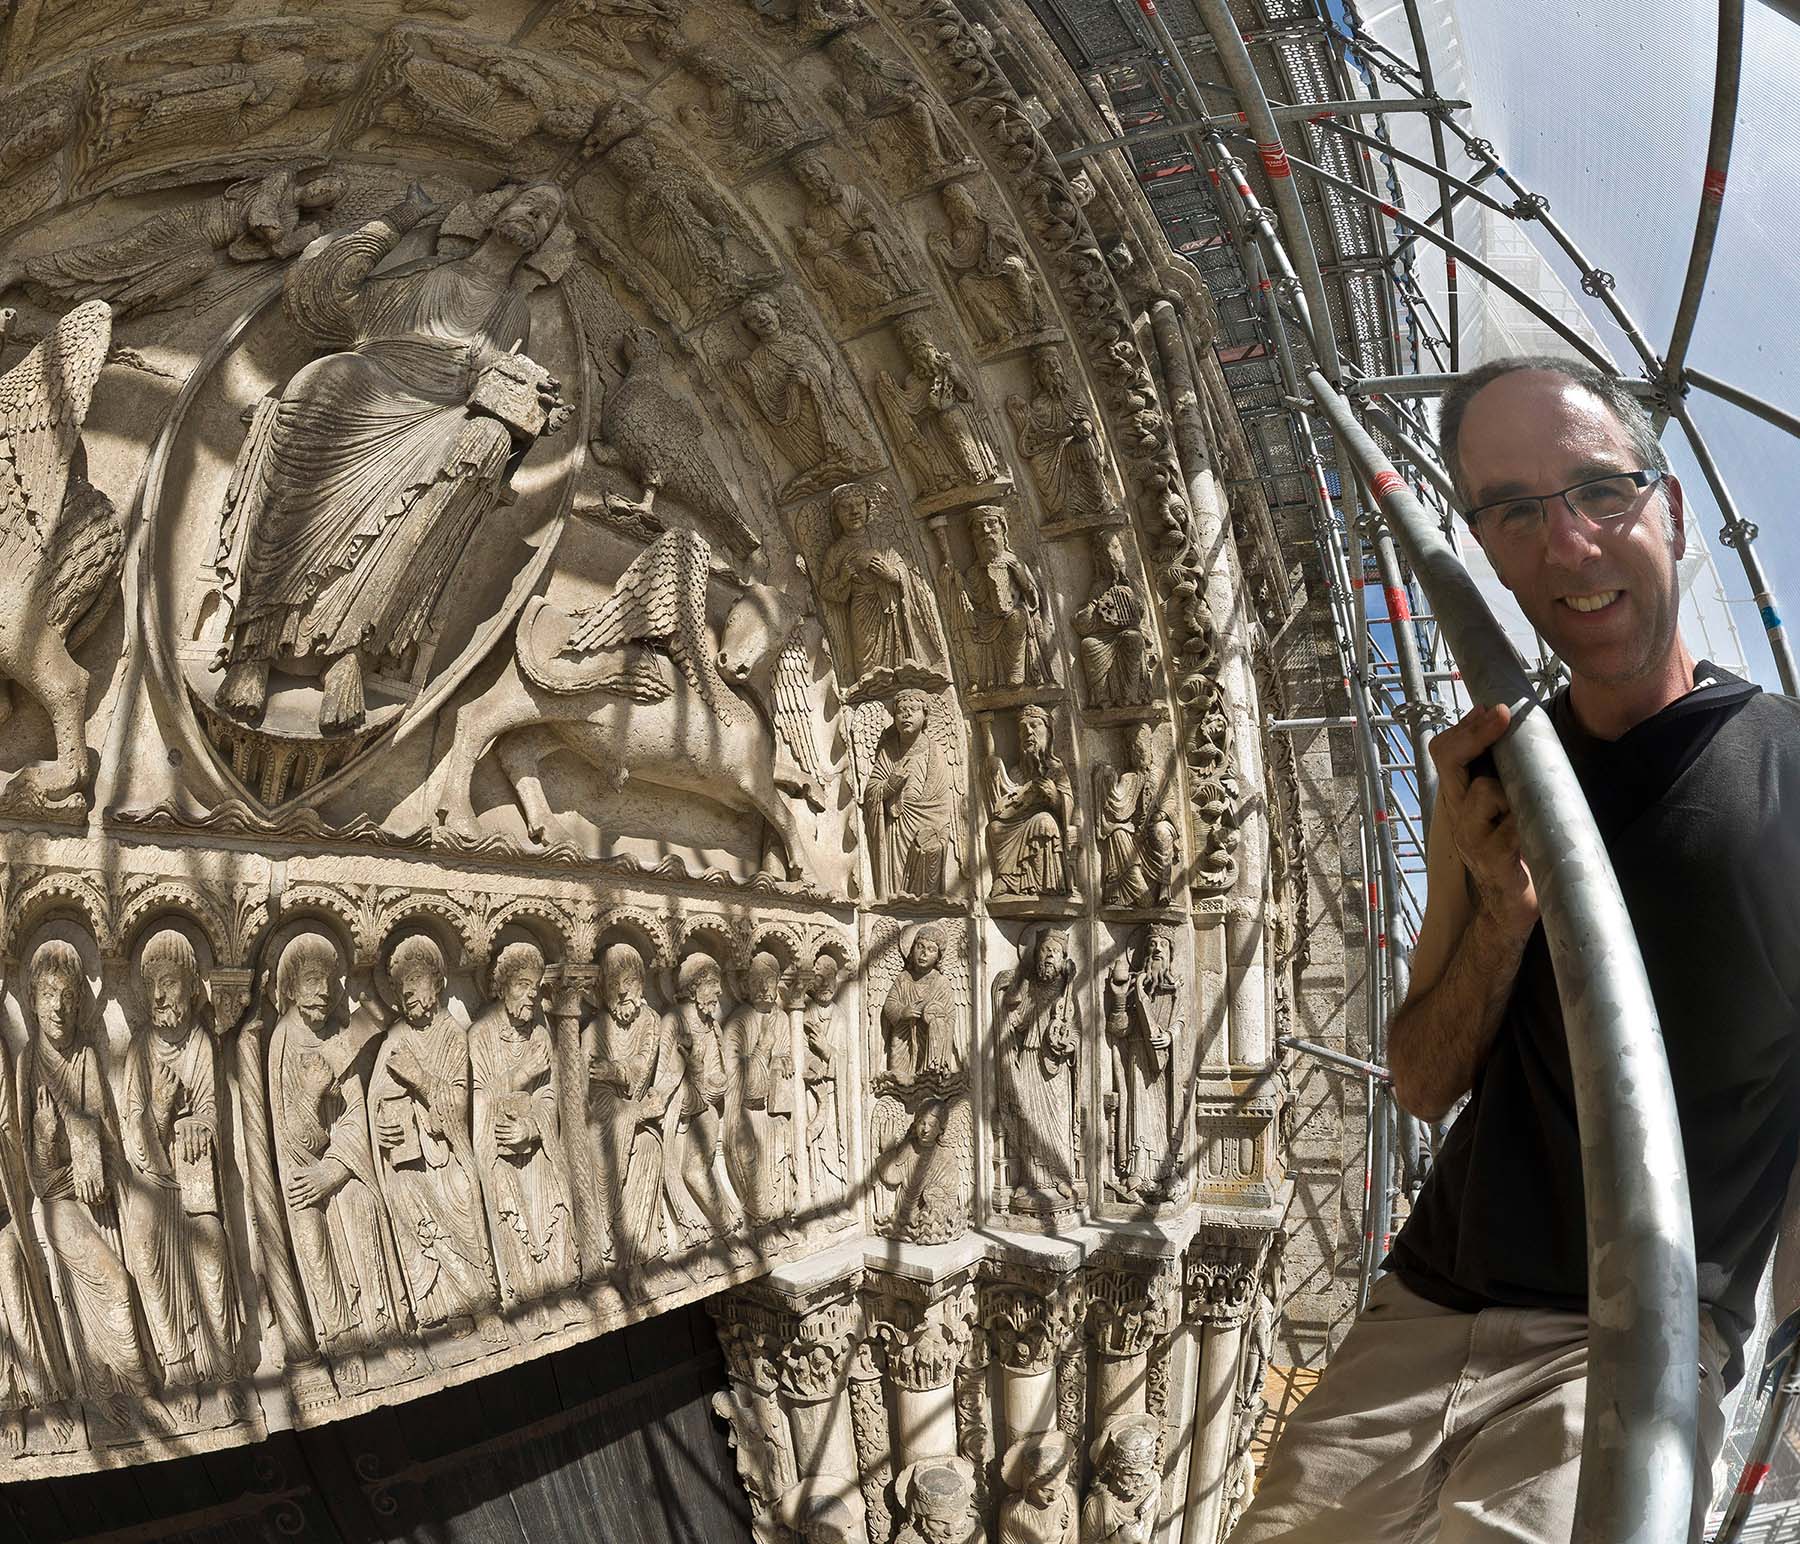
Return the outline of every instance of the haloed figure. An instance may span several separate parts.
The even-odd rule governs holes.
[[[198,1414],[198,1387],[224,1381],[234,1373],[240,1311],[221,1208],[221,1132],[214,1041],[201,1017],[205,1001],[193,945],[182,931],[165,926],[144,943],[137,970],[139,990],[150,1020],[133,1033],[126,1061],[121,1145],[135,1181],[126,1191],[123,1218],[125,1248],[165,1390],[188,1390],[188,1418]]]

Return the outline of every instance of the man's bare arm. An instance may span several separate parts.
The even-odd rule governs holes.
[[[1439,1120],[1470,1086],[1490,1049],[1537,916],[1536,896],[1519,851],[1516,823],[1497,778],[1471,775],[1468,764],[1498,740],[1511,719],[1507,708],[1477,709],[1434,740],[1430,750],[1439,772],[1439,797],[1428,840],[1427,909],[1413,956],[1411,989],[1389,1028],[1388,1058],[1396,1097],[1405,1109],[1424,1120]]]

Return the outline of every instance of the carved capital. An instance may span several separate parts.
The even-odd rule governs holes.
[[[978,1313],[991,1356],[1006,1368],[1023,1373],[1042,1373],[1050,1371],[1081,1325],[1084,1301],[1079,1273],[1062,1274],[1001,1266],[979,1284]]]
[[[1228,1325],[1245,1323],[1253,1305],[1263,1248],[1251,1243],[1222,1243],[1197,1239],[1185,1257],[1183,1318],[1188,1322]]]
[[[1103,1357],[1123,1358],[1146,1354],[1160,1339],[1173,1331],[1178,1304],[1178,1261],[1164,1258],[1136,1258],[1111,1254],[1094,1263],[1086,1272],[1087,1328],[1097,1351]]]
[[[976,1290],[966,1275],[946,1293],[929,1297],[906,1290],[889,1292],[871,1306],[871,1333],[884,1351],[889,1381],[897,1389],[919,1392],[948,1387],[972,1347]]]

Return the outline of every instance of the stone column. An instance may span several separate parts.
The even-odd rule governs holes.
[[[1000,1370],[1000,1387],[996,1403],[1004,1426],[999,1446],[1002,1453],[1028,1435],[1053,1430],[1058,1426],[1058,1365],[1079,1331],[1083,1297],[1078,1265],[1064,1271],[995,1261],[978,1290],[978,1317],[987,1339],[990,1357]]]
[[[855,1296],[856,1277],[843,1278],[788,1303],[781,1319],[782,1344],[776,1363],[778,1385],[786,1410],[799,1479],[797,1493],[783,1509],[789,1517],[803,1517],[813,1496],[830,1496],[843,1501],[855,1511],[860,1500],[857,1455],[847,1377],[852,1350],[859,1332],[860,1313]],[[766,1289],[772,1298],[786,1296],[773,1280]]]
[[[1255,1303],[1258,1266],[1268,1235],[1240,1234],[1232,1230],[1209,1228],[1191,1245],[1186,1258],[1184,1319],[1200,1328],[1200,1362],[1186,1490],[1186,1522],[1181,1544],[1217,1544],[1225,1523],[1240,1435],[1239,1383],[1245,1328]]]
[[[725,1293],[708,1302],[728,1371],[729,1387],[713,1397],[714,1411],[728,1422],[740,1477],[751,1504],[753,1537],[760,1540],[781,1536],[781,1504],[800,1479],[792,1436],[780,1405],[778,1363],[783,1351],[779,1312],[748,1289]]]
[[[1125,1415],[1150,1413],[1151,1357],[1174,1328],[1178,1306],[1179,1259],[1167,1256],[1140,1256],[1108,1251],[1088,1267],[1086,1285],[1088,1297],[1087,1327],[1096,1353],[1095,1385],[1090,1394],[1093,1437],[1101,1436],[1111,1422]]]
[[[871,1309],[875,1339],[883,1346],[888,1385],[891,1391],[896,1471],[926,1459],[958,1456],[955,1379],[970,1344],[975,1303],[973,1262],[934,1283],[888,1275],[880,1276]]]

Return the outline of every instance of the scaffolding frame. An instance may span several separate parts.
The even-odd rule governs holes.
[[[1687,365],[1715,246],[1729,170],[1742,63],[1744,0],[1719,0],[1711,125],[1686,275],[1668,345],[1659,355],[1602,270],[1480,136],[1452,116],[1467,104],[1439,96],[1418,0],[1401,0],[1414,58],[1399,56],[1365,31],[1352,0],[1206,0],[1033,0],[1034,7],[1081,77],[1101,85],[1125,132],[1059,152],[1064,164],[1120,154],[1156,211],[1171,246],[1200,269],[1220,320],[1213,350],[1239,415],[1269,511],[1307,510],[1317,543],[1346,710],[1321,719],[1268,721],[1271,733],[1323,726],[1352,731],[1361,826],[1368,1062],[1291,1039],[1282,1048],[1362,1076],[1368,1099],[1361,1298],[1389,1231],[1397,1154],[1406,1189],[1417,1185],[1422,1133],[1391,1129],[1390,1084],[1382,1075],[1387,1015],[1404,996],[1407,954],[1423,911],[1425,829],[1434,800],[1428,746],[1462,682],[1436,617],[1417,608],[1421,562],[1438,570],[1424,590],[1462,615],[1460,652],[1477,700],[1528,702],[1553,686],[1561,667],[1540,648],[1533,675],[1506,674],[1513,651],[1475,598],[1491,632],[1473,623],[1442,562],[1457,543],[1457,502],[1424,412],[1460,375],[1460,268],[1481,276],[1608,375],[1621,376],[1610,357],[1456,238],[1455,209],[1469,201],[1520,226],[1538,224],[1626,338],[1644,378],[1620,383],[1644,399],[1660,434],[1672,418],[1684,434],[1724,520],[1720,541],[1737,552],[1784,692],[1797,692],[1796,663],[1772,586],[1753,548],[1758,528],[1744,517],[1685,400],[1693,387],[1800,438],[1800,416]],[[1667,1539],[1685,1532],[1693,1450],[1666,1442],[1671,1423],[1692,1432],[1692,1390],[1632,1375],[1629,1345],[1597,1335],[1589,1428],[1576,1539]],[[1693,1338],[1693,1262],[1685,1183],[1634,1188],[1628,1147],[1588,1173],[1590,1237],[1615,1238],[1619,1206],[1596,1189],[1626,1184],[1628,1204],[1658,1214],[1638,1262],[1665,1291],[1632,1331],[1678,1347]],[[1564,989],[1578,1086],[1606,1054],[1644,1059],[1648,995],[1589,1016]],[[1660,1084],[1644,1110],[1595,1085],[1579,1101],[1584,1140],[1624,1119],[1634,1139],[1681,1148],[1659,1047]],[[1509,744],[1501,766],[1524,826],[1566,817],[1547,800],[1561,749],[1540,744],[1528,754]],[[1386,119],[1397,111],[1427,115],[1430,158],[1393,146]],[[1422,219],[1404,208],[1397,164],[1433,179],[1439,204]],[[1550,917],[1546,927],[1618,943],[1619,914]],[[1416,278],[1422,251],[1442,255],[1446,315],[1441,322]],[[1642,976],[1626,918],[1619,967]],[[1452,145],[1477,166],[1469,177],[1451,170]],[[1595,1410],[1616,1400],[1621,1419],[1605,1430]],[[1359,478],[1381,507],[1362,514]],[[1379,617],[1365,603],[1371,583],[1383,592]],[[1797,22],[1800,5],[1765,0]],[[1586,807],[1571,779],[1559,796]]]

